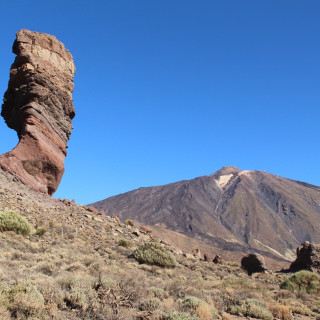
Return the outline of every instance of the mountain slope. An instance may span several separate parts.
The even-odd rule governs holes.
[[[248,252],[254,250],[258,251],[266,255],[291,260],[294,256],[294,249],[304,240],[320,243],[320,187],[272,175],[266,172],[254,171],[242,171],[234,167],[225,167],[214,174],[193,179],[155,187],[141,188],[91,204],[99,210],[104,209],[108,215],[116,214],[122,219],[132,219],[152,225],[165,224],[167,228],[209,243],[224,250]]]

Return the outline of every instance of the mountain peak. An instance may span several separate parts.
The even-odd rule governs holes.
[[[117,214],[122,219],[132,219],[151,225],[162,223],[169,229],[183,233],[211,244],[218,248],[232,252],[249,252],[254,249],[259,253],[275,259],[292,259],[294,254],[292,250],[303,241],[319,242],[320,238],[319,220],[320,208],[320,190],[313,187],[269,174],[262,174],[258,171],[241,170],[233,166],[222,168],[212,175],[197,178],[187,181],[182,181],[154,188],[146,188],[130,192],[94,203],[93,206],[100,210],[104,210],[109,215]]]

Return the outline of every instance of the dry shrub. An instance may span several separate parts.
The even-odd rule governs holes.
[[[195,314],[202,320],[210,320],[216,318],[217,318],[217,314],[218,314],[214,307],[205,302],[201,302],[197,308]]]
[[[217,316],[217,312],[215,308],[211,305],[204,301],[196,297],[192,296],[187,296],[179,301],[182,307],[183,311],[186,311],[198,317],[202,320],[210,320]]]
[[[44,308],[44,297],[35,285],[28,281],[18,283],[11,288],[8,292],[9,302],[9,306],[8,308],[13,316],[22,318],[27,317],[34,316],[42,312]]]
[[[83,271],[86,270],[85,266],[81,263],[77,261],[76,262],[69,264],[71,265],[66,266],[65,270],[71,272],[79,271]]]
[[[125,225],[134,226],[135,224],[133,220],[129,219],[125,220],[124,224],[125,222]]]
[[[275,304],[269,307],[269,308],[275,318],[277,318],[281,320],[291,320],[292,318],[292,313],[289,307],[285,305],[279,304]]]
[[[53,309],[56,309],[56,307],[64,307],[64,297],[65,295],[61,288],[59,282],[59,278],[58,280],[48,277],[43,277],[39,279],[38,279],[36,283],[38,289],[41,293],[43,296],[46,308],[47,309],[49,309],[49,307],[53,307]]]
[[[42,264],[38,266],[37,271],[43,274],[50,276],[53,274],[56,269],[56,266],[54,264],[45,262],[45,263]]]
[[[195,316],[193,316],[188,313],[182,312],[178,312],[175,311],[171,312],[166,312],[162,314],[162,316],[161,320],[199,320],[199,318]]]
[[[293,314],[294,313],[309,316],[314,316],[314,314],[306,305],[302,304],[299,300],[295,299],[282,299],[284,300],[279,300],[280,303],[284,305],[289,307]]]
[[[36,235],[40,237],[42,237],[46,232],[47,234],[47,229],[45,227],[41,226],[39,226],[36,230]]]
[[[93,289],[94,283],[93,279],[79,276],[66,276],[59,279],[59,283],[61,287],[65,294],[64,299],[67,306],[73,309],[80,309],[86,311],[89,307],[94,309],[97,305],[97,292]]]
[[[142,301],[141,302],[139,306],[139,310],[144,311],[154,311],[158,309],[160,305],[161,301],[159,298],[154,298],[156,297],[152,298],[145,299]]]
[[[159,300],[164,300],[164,299],[169,297],[169,293],[165,290],[161,288],[155,287],[151,287],[148,289],[148,293],[152,294],[155,297],[161,299]]]
[[[165,310],[169,310],[173,308],[174,304],[174,299],[171,297],[164,299],[162,303],[162,305],[164,309]]]
[[[287,278],[281,285],[281,289],[285,289],[294,292],[296,291],[300,293],[316,294],[320,294],[320,275],[317,274],[309,271],[303,270],[298,272],[297,272]]]
[[[131,241],[127,239],[121,238],[120,240],[119,238],[118,245],[119,246],[126,248],[130,248],[132,246],[132,242]]]
[[[266,309],[262,302],[255,299],[247,299],[243,301],[235,301],[227,306],[227,310],[226,311],[232,314],[244,317],[250,317],[267,320],[271,320],[274,318],[273,317],[270,311]]]

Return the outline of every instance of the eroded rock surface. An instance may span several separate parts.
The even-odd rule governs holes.
[[[297,257],[295,261],[290,265],[289,271],[292,272],[296,272],[302,270],[307,270],[315,272],[320,273],[320,244],[311,244],[310,242],[306,241],[301,243],[302,247],[303,248],[297,248],[296,253],[297,251]]]
[[[71,121],[75,115],[72,98],[73,80],[75,69],[72,56],[69,51],[65,49],[64,45],[53,36],[47,34],[34,32],[27,30],[20,30],[17,34],[13,47],[13,51],[17,56],[11,67],[9,85],[4,97],[1,114],[10,128],[16,130],[19,138],[19,143],[13,150],[0,156],[0,165],[3,169],[12,173],[24,183],[35,190],[52,195],[56,190],[61,180],[64,170],[64,160],[66,156],[67,143],[70,137],[72,129]]]

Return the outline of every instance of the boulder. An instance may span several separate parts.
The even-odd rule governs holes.
[[[140,232],[145,234],[149,234],[152,233],[152,229],[150,227],[146,226],[141,226],[139,229]]]
[[[250,254],[242,258],[241,263],[242,268],[247,271],[248,274],[251,275],[254,273],[261,272],[263,272],[267,270],[263,256],[262,256],[259,254],[253,253],[255,254]]]
[[[10,172],[25,184],[35,190],[52,195],[58,187],[64,171],[64,160],[67,154],[67,143],[70,137],[72,129],[71,121],[75,115],[72,97],[73,85],[73,78],[75,71],[72,55],[55,37],[44,33],[32,32],[28,30],[21,30],[17,33],[12,52],[17,55],[11,67],[8,88],[4,95],[4,101],[2,107],[1,114],[9,128],[13,129],[18,133],[19,143],[14,149],[0,156],[0,166],[6,171]]]
[[[218,264],[222,264],[223,262],[222,258],[218,255],[217,254],[213,260],[213,263]]]
[[[306,241],[301,243],[302,247],[303,248],[298,247],[296,251],[297,255],[297,257],[295,261],[291,263],[289,270],[289,272],[296,272],[302,270],[307,270],[315,272],[320,273],[320,244],[311,244],[310,242]]]
[[[212,260],[207,253],[204,253],[204,261],[210,261],[211,263]]]
[[[192,255],[196,258],[200,259],[201,258],[201,254],[200,249],[197,248],[197,249],[192,250]]]
[[[121,224],[121,222],[118,216],[114,215],[112,215],[112,217],[120,226]]]

